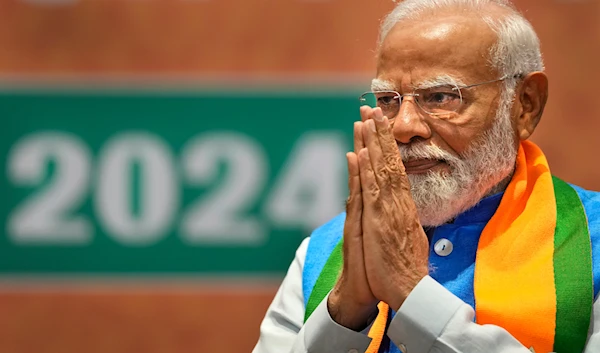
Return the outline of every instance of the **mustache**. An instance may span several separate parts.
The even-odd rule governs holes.
[[[435,160],[439,160],[450,163],[459,161],[461,160],[457,157],[444,150],[438,146],[425,143],[421,142],[417,142],[407,145],[398,143],[398,148],[400,152],[403,162],[408,162],[413,160],[428,159]]]

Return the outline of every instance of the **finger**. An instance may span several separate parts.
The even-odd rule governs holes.
[[[362,200],[360,176],[358,161],[358,157],[356,153],[350,152],[346,154],[348,165],[348,178],[349,196],[346,205],[346,225],[351,226],[351,234],[361,234],[361,230]]]
[[[375,123],[373,119],[369,119],[364,123],[363,132],[363,137],[369,156],[376,183],[378,184],[381,190],[385,190],[389,189],[390,182],[388,170],[388,167],[384,158],[377,132]]]
[[[373,111],[373,121],[375,125],[381,153],[381,159],[384,161],[390,182],[394,187],[401,186],[409,183],[397,142],[393,136],[390,126],[388,118],[384,116],[380,108],[375,108]],[[378,171],[377,166],[374,171]]]
[[[361,191],[363,206],[363,218],[368,207],[374,205],[379,197],[380,189],[375,179],[375,176],[372,167],[372,163],[370,159],[370,154],[367,148],[363,148],[358,154],[360,182],[361,184]]]
[[[362,130],[364,126],[364,122],[358,122],[358,121],[354,123],[354,152],[357,153],[363,148],[365,147]]]
[[[363,257],[362,252],[363,245],[362,240],[362,199],[360,178],[358,161],[358,157],[356,153],[350,152],[346,154],[348,165],[348,178],[349,196],[346,205],[346,219],[344,225],[344,241],[343,246],[344,268],[347,272],[350,267],[355,267],[354,263],[358,260],[362,260]]]
[[[361,121],[364,122],[368,120],[370,118],[369,115],[371,113],[372,109],[371,107],[367,105],[364,105],[360,107],[360,109]]]

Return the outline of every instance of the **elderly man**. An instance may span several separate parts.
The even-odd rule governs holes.
[[[540,120],[547,99],[548,81],[543,69],[538,39],[530,24],[505,0],[407,0],[398,4],[382,23],[377,56],[377,69],[371,92],[362,95],[361,121],[354,124],[354,151],[347,154],[350,193],[346,213],[336,217],[303,242],[261,326],[261,336],[254,352],[514,352],[600,352],[600,304],[594,302],[600,283],[600,195],[566,183],[552,176],[542,150],[528,140]]]

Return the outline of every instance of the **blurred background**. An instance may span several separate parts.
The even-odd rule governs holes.
[[[249,352],[257,340],[259,324],[301,240],[315,227],[341,211],[346,195],[345,152],[351,149],[352,122],[358,119],[358,94],[368,89],[374,70],[374,51],[379,21],[395,4],[387,0],[0,0],[0,167],[0,353],[153,352]],[[596,159],[600,145],[600,107],[597,94],[600,77],[600,2],[596,0],[519,0],[515,2],[539,33],[550,79],[550,99],[534,140],[543,147],[555,175],[587,188],[600,189],[600,166]]]

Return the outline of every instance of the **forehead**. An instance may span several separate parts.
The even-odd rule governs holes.
[[[496,42],[497,36],[485,22],[475,16],[453,15],[445,15],[402,22],[393,27],[383,42],[378,53],[377,68],[377,78],[385,80],[401,86],[413,84],[442,75],[450,75],[470,84],[479,80],[494,79],[499,74],[489,67],[490,49]]]

